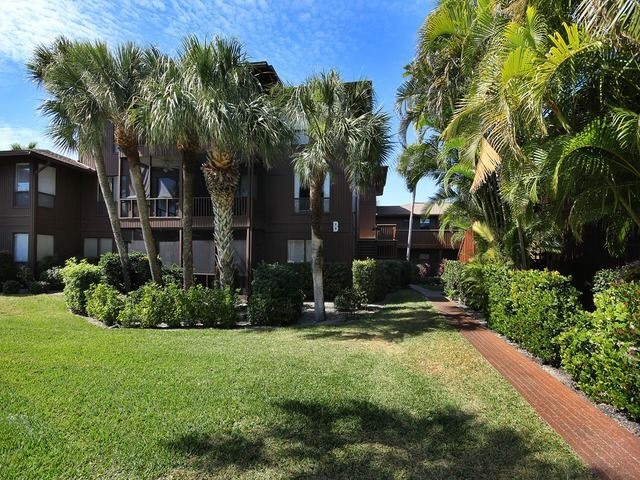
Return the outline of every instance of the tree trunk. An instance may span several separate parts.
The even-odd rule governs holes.
[[[312,273],[314,297],[314,316],[317,323],[325,320],[324,290],[323,287],[323,265],[324,261],[323,242],[321,227],[323,210],[323,190],[324,176],[320,176],[312,180],[310,186],[311,220],[312,260]]]
[[[135,192],[140,223],[144,242],[151,273],[152,281],[161,285],[162,283],[161,269],[158,260],[158,255],[150,223],[149,210],[140,167],[140,160],[137,148],[129,148],[123,151],[127,158],[130,174]]]
[[[183,180],[182,191],[183,189],[182,202],[182,221],[183,235],[182,258],[184,282],[183,285],[185,290],[189,289],[193,284],[194,271],[193,262],[193,203],[194,173],[196,161],[195,156],[195,151],[183,151],[183,163],[182,168]]]
[[[235,194],[240,178],[239,168],[230,160],[224,163],[226,168],[221,169],[214,164],[216,158],[228,156],[223,154],[219,155],[208,155],[208,160],[203,166],[203,171],[212,203],[214,218],[215,259],[219,286],[223,288],[233,286],[234,274],[233,228],[233,206]]]
[[[101,191],[106,207],[111,227],[112,232],[118,253],[123,275],[123,285],[126,292],[131,291],[130,270],[129,257],[123,237],[116,204],[115,205],[114,196],[107,176],[103,157],[101,151],[94,157],[98,180]]]
[[[412,194],[412,205],[410,213],[409,222],[409,226],[407,242],[406,257],[406,261],[410,261],[410,257],[412,238],[414,207],[415,209],[416,188],[414,187]]]

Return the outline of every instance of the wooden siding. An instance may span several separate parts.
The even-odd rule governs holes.
[[[358,200],[358,230],[359,228],[358,237],[360,239],[376,239],[376,197],[372,194],[360,196]]]
[[[16,208],[13,206],[15,183],[15,167],[16,163],[29,163],[34,164],[31,160],[3,158],[0,162],[0,250],[13,252],[13,233],[26,233],[30,234],[30,241],[32,236],[32,226],[31,222],[32,212],[31,206],[24,208]],[[33,195],[34,186],[32,177],[31,186],[31,195]],[[30,257],[32,252],[30,247]]]

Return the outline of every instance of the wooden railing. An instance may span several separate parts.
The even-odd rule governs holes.
[[[378,224],[376,227],[376,240],[392,241],[396,241],[396,230],[397,226],[394,224]]]
[[[148,198],[147,203],[150,217],[157,218],[176,217],[180,216],[179,200],[176,198]],[[139,218],[138,204],[136,199],[120,199],[120,216],[123,218]]]
[[[451,239],[453,232],[449,231],[445,231],[444,239],[441,239],[439,235],[439,230],[435,229],[414,229],[412,232],[412,245],[416,247],[437,248],[452,248]],[[397,230],[397,240],[400,245],[407,245],[408,229]]]
[[[193,202],[193,217],[213,217],[213,212],[212,203],[210,197],[194,197]],[[235,197],[233,205],[233,216],[248,216],[248,204],[249,198],[245,196],[240,197]]]

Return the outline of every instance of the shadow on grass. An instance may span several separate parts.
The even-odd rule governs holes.
[[[425,416],[415,416],[405,412],[384,408],[367,401],[348,401],[337,404],[310,401],[286,400],[273,405],[279,409],[278,422],[247,433],[207,432],[192,433],[172,439],[166,446],[189,457],[189,468],[199,476],[226,475],[231,471],[234,476],[274,470],[284,478],[443,478],[579,478],[585,474],[578,462],[565,459],[565,463],[542,460],[539,453],[543,445],[529,441],[519,433],[509,428],[492,426],[481,422],[474,416],[452,407],[433,411]]]

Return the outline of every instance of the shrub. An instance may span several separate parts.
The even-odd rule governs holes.
[[[15,280],[16,276],[16,268],[14,263],[12,254],[7,251],[0,251],[0,283],[3,283],[9,280]]]
[[[330,262],[324,264],[323,271],[323,281],[325,300],[333,300],[339,292],[351,286],[352,282],[351,263]],[[290,263],[285,266],[292,270],[298,279],[300,289],[303,291],[304,299],[309,301],[313,300],[313,284],[311,263]]]
[[[50,284],[48,282],[44,281],[34,281],[29,284],[28,289],[30,293],[35,294],[41,294],[46,293],[48,292],[50,288]]]
[[[119,291],[124,292],[124,283],[119,255],[116,253],[109,252],[102,255],[99,260],[98,265],[100,266],[104,282],[118,289]],[[138,252],[129,252],[131,291],[139,289],[142,286],[151,281],[151,275],[147,257],[144,253]]]
[[[302,313],[303,299],[303,293],[298,282],[298,278],[292,270],[285,265],[277,264],[268,264],[262,263],[254,270],[254,279],[252,283],[252,294],[249,300],[247,313],[249,321],[256,325],[288,325],[296,322]]]
[[[56,255],[52,255],[50,256],[46,256],[37,262],[37,266],[36,271],[40,274],[45,271],[51,268],[56,267],[61,267],[64,263],[61,258]]]
[[[56,291],[62,290],[64,286],[63,280],[61,272],[62,268],[60,267],[52,267],[40,273],[39,280],[49,283],[51,290]]]
[[[18,294],[21,288],[21,283],[16,280],[6,280],[2,285],[2,290],[3,294],[7,295],[12,294]]]
[[[443,283],[445,295],[453,299],[462,299],[463,295],[464,269],[464,264],[456,260],[444,260],[443,265],[444,265],[441,277]]]
[[[573,325],[576,320],[576,316],[579,311],[578,292],[571,284],[570,279],[552,271],[528,271],[513,271],[510,286],[510,296],[512,315],[503,327],[501,332],[519,343],[530,352],[546,362],[558,364],[560,359],[557,337]]]
[[[70,258],[65,264],[61,271],[64,284],[64,296],[67,307],[74,313],[82,314],[86,313],[85,309],[86,303],[85,292],[92,285],[100,283],[101,277],[101,271],[100,267],[90,264],[85,259],[79,262],[74,258]]]
[[[607,269],[603,269],[596,272],[593,279],[593,285],[592,290],[594,294],[605,290],[617,283],[624,282],[628,282],[640,280],[640,260],[617,268]]]
[[[165,285],[172,284],[182,287],[184,280],[183,268],[176,265],[171,265],[167,267],[162,267],[161,276],[162,274],[162,280]]]
[[[367,259],[365,260],[354,260],[352,266],[353,284],[353,288],[362,292],[365,296],[367,304],[377,300],[376,294],[378,293],[376,287],[376,269],[377,271],[376,261],[372,259]]]
[[[123,309],[124,303],[123,296],[113,287],[103,283],[93,285],[85,292],[86,300],[86,310],[88,315],[102,322],[106,325],[114,325],[117,321],[119,312]]]
[[[484,266],[483,275],[484,288],[486,293],[486,302],[485,311],[487,315],[487,322],[492,328],[500,332],[505,332],[508,328],[509,322],[513,314],[512,304],[510,294],[510,290],[512,271],[507,265],[500,263],[491,263]]]
[[[34,281],[35,279],[33,272],[29,267],[22,265],[17,269],[16,277],[23,287],[27,287],[30,283]]]
[[[427,263],[421,263],[416,265],[415,272],[414,281],[418,283],[426,283],[427,279],[430,278],[430,272],[431,266]]]
[[[238,305],[238,296],[236,291],[230,288],[220,289],[212,289],[206,288],[200,285],[196,285],[186,292],[187,298],[187,308],[186,323],[193,326],[199,324],[208,327],[218,326],[225,327],[230,327],[235,325],[238,320],[237,303]]]
[[[361,309],[362,307],[366,305],[366,299],[364,293],[356,289],[350,288],[344,290],[335,297],[334,304],[337,311],[344,312],[354,312]]]
[[[609,288],[596,294],[594,298],[596,309],[593,313],[584,313],[575,326],[560,336],[562,366],[572,375],[584,392],[600,402],[605,402],[626,411],[636,420],[640,419],[640,336],[638,332],[640,328],[640,281],[614,284]]]

